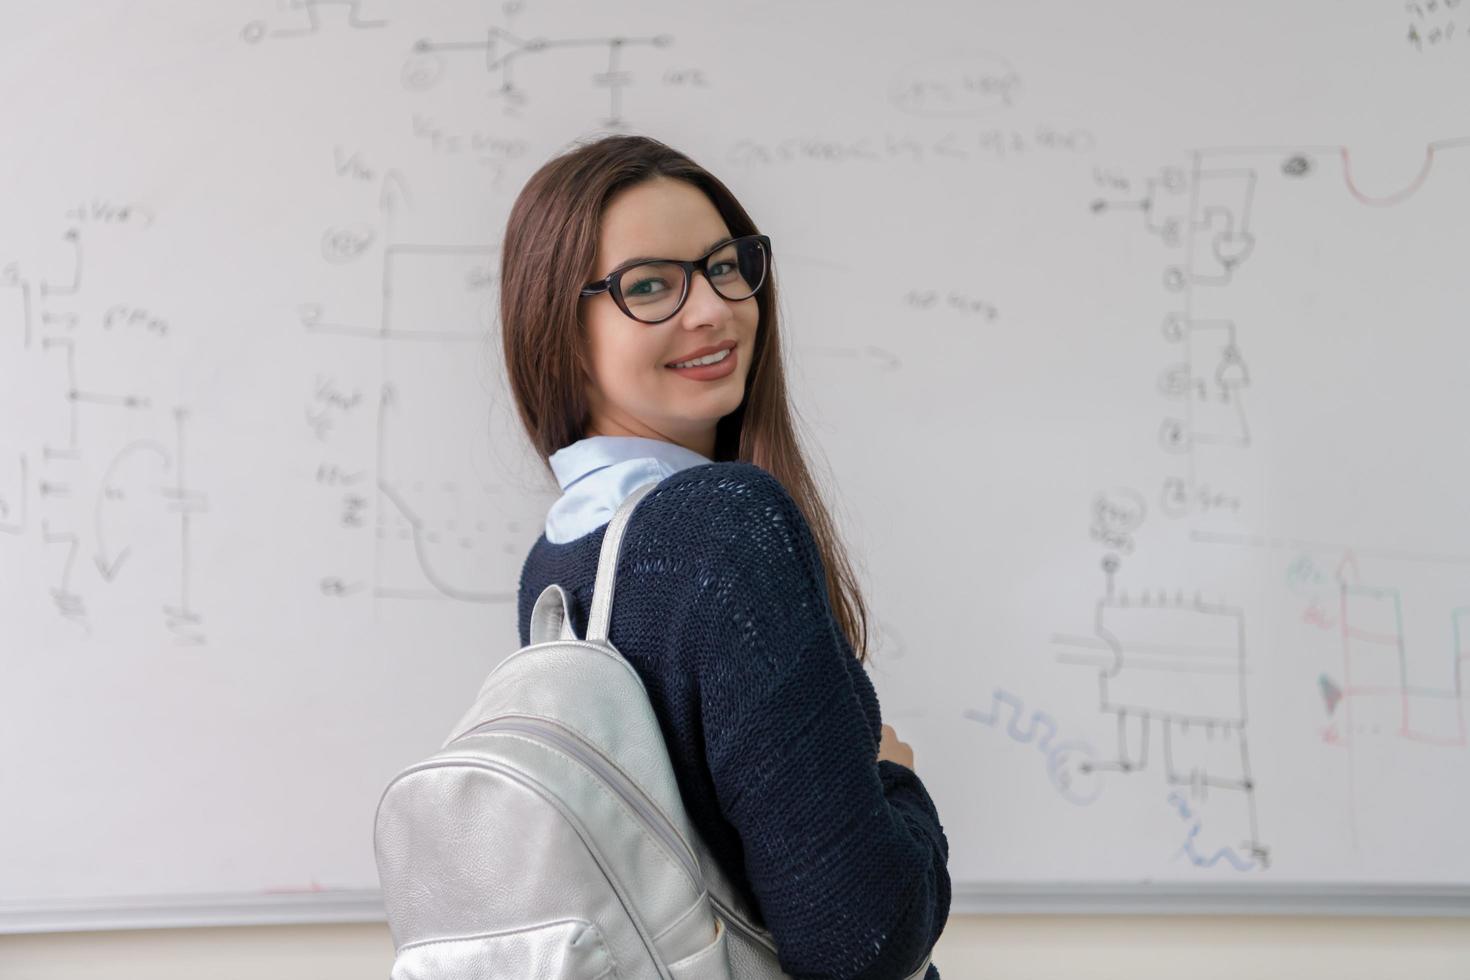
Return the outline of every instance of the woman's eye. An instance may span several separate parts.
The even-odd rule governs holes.
[[[647,291],[643,287],[654,284],[662,284],[662,280],[652,279],[644,279],[638,281],[630,288],[625,288],[624,292],[636,295],[646,295]]]

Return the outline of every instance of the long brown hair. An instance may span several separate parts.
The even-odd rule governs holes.
[[[755,223],[723,183],[684,154],[653,138],[640,135],[615,135],[576,144],[538,169],[521,190],[508,216],[500,264],[500,325],[510,391],[533,447],[551,474],[549,455],[585,436],[588,408],[585,385],[592,374],[577,313],[579,289],[593,274],[601,215],[608,200],[623,188],[657,176],[682,180],[700,189],[717,209],[733,237],[760,233]],[[867,611],[856,579],[827,508],[808,469],[793,426],[782,362],[775,267],[757,296],[759,323],[742,405],[717,422],[714,461],[745,460],[775,476],[800,508],[810,527],[824,567],[830,607],[860,663],[868,662]]]

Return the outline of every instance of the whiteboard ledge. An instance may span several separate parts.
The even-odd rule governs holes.
[[[1018,883],[956,884],[953,889],[951,914],[998,915],[1257,915],[1470,917],[1470,886],[1458,884],[1265,884],[1155,882],[1120,885],[1085,882]]]
[[[1470,887],[1459,885],[1278,885],[1143,883],[1129,885],[1061,882],[1044,884],[1028,883],[957,884],[953,889],[950,915],[1252,915],[1470,917]],[[378,889],[342,889],[293,894],[137,897],[71,902],[0,902],[0,934],[204,927],[230,927],[387,922]]]
[[[329,889],[296,894],[143,896],[64,902],[0,902],[0,934],[87,931],[133,929],[387,922],[379,889]]]

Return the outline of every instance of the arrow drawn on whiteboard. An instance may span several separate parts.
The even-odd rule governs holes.
[[[98,495],[94,507],[94,529],[98,552],[94,556],[94,562],[105,581],[112,582],[131,548],[125,545],[114,558],[109,559],[104,531],[103,508],[104,501],[111,499],[125,499],[122,491],[113,486],[113,477],[123,462],[136,454],[146,451],[155,453],[163,460],[165,473],[172,468],[172,458],[165,447],[153,440],[139,440],[126,447],[116,455],[109,465],[103,477],[101,491]]]

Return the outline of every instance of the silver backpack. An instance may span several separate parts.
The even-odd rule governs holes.
[[[784,978],[770,931],[758,926],[687,817],[659,725],[640,676],[608,640],[619,547],[626,525],[654,480],[631,491],[612,517],[602,542],[585,640],[575,636],[568,594],[557,584],[547,585],[532,608],[529,643],[491,670],[470,708],[437,752],[399,772],[384,789],[375,814],[374,847],[382,894],[396,952],[390,980],[601,980],[760,980]],[[923,977],[929,957],[912,977]]]

